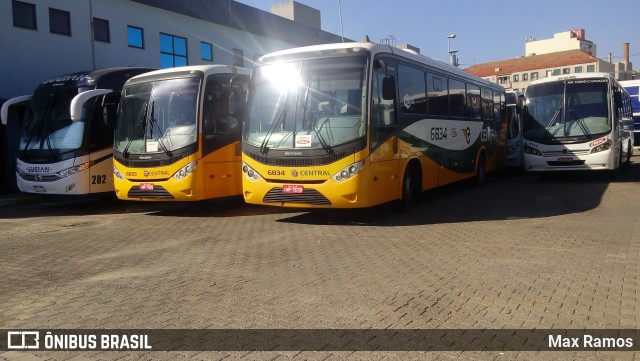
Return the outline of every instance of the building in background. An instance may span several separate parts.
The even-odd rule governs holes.
[[[290,0],[273,5],[273,14],[231,0],[2,0],[0,4],[0,91],[0,106],[5,100],[18,96],[32,94],[38,84],[55,76],[107,67],[126,66],[161,68],[185,65],[222,64],[252,68],[254,60],[266,53],[300,46],[341,42],[341,36],[323,31],[321,27],[320,11]],[[0,191],[15,190],[15,161],[21,124],[14,121],[0,129]]]
[[[321,30],[320,11],[290,0],[273,5],[274,13],[267,12],[230,0],[201,0],[179,1],[153,0],[20,0],[0,1],[0,46],[3,50],[0,56],[0,67],[3,80],[0,84],[0,100],[31,93],[37,84],[50,77],[73,72],[116,66],[139,66],[159,68],[184,65],[225,64],[251,68],[254,60],[265,53],[300,46],[340,42],[342,37]]]
[[[528,39],[525,45],[525,52],[527,56],[474,65],[465,70],[470,73],[496,83],[503,85],[506,89],[523,91],[530,82],[540,78],[556,75],[571,74],[587,72],[607,72],[612,74],[619,80],[625,80],[632,79],[633,73],[632,64],[629,60],[629,43],[623,43],[623,62],[612,62],[610,53],[608,61],[597,58],[596,44],[586,39],[584,28],[555,34],[553,38],[540,40],[533,38]]]

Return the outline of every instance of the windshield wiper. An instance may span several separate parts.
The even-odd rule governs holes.
[[[328,153],[333,153],[333,149],[332,148],[324,138],[324,137],[321,133],[322,128],[324,124],[326,121],[324,123],[319,126],[321,127],[316,128],[315,124],[313,125],[313,129],[317,136],[320,143],[324,150]]]
[[[144,108],[142,119],[142,125],[141,132],[140,132],[143,137],[146,133],[146,124],[147,114],[149,106],[149,103],[145,103]],[[135,139],[132,135],[132,137],[128,142],[123,151],[123,155],[127,160],[131,154],[127,151]],[[130,122],[130,118],[128,121]]]
[[[153,115],[154,111],[154,107],[155,101],[151,101],[151,108],[145,121],[145,124],[148,123],[151,125],[150,133],[153,140],[153,134],[154,126],[158,131],[160,136],[157,140],[162,149],[168,157],[173,157],[173,155],[171,151],[167,148],[161,138],[162,134],[162,130],[159,126]]]
[[[590,131],[586,125],[584,121],[584,118],[580,118],[575,115],[574,113],[575,113],[573,109],[569,108],[569,113],[572,120],[570,124],[569,129],[565,129],[565,136],[568,136],[568,132],[570,132],[573,122],[575,122],[579,126],[581,130],[587,138],[591,139],[593,138],[590,133]]]
[[[261,144],[260,149],[261,154],[267,154],[269,150],[267,146],[269,140],[277,128],[286,118],[288,110],[288,92],[283,103],[274,117],[274,119],[269,129],[268,130],[266,135]]]

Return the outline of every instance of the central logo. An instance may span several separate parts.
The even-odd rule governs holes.
[[[143,173],[145,177],[148,177],[149,175],[149,171],[148,170],[144,170],[144,173]]]
[[[298,173],[295,169],[291,171],[291,173],[293,177],[297,177],[298,175]]]

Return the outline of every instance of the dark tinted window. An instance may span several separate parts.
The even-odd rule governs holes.
[[[399,96],[400,104],[399,111],[403,113],[420,114],[426,114],[425,76],[422,70],[417,69],[399,64],[398,69]]]
[[[449,92],[451,116],[462,117],[466,116],[466,98],[465,83],[461,81],[453,79],[449,79]]]
[[[449,116],[448,91],[448,87],[447,78],[438,74],[428,73],[427,79],[428,89],[428,107],[430,115],[442,115]]]
[[[481,101],[480,88],[474,85],[468,84],[467,87],[467,99],[468,113],[470,118],[480,119],[482,114],[481,109]]]

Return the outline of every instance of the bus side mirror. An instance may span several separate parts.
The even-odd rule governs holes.
[[[77,121],[81,119],[82,111],[83,107],[88,100],[92,98],[100,95],[107,94],[113,91],[109,89],[95,89],[79,93],[73,98],[70,105],[70,111],[71,119],[73,122]]]
[[[10,99],[3,103],[0,112],[0,121],[3,125],[7,125],[8,118],[9,114],[9,108],[13,105],[23,102],[25,102],[31,99],[31,95],[24,95],[26,96],[21,96],[13,98]]]
[[[249,77],[240,75],[232,78],[230,82],[229,105],[229,114],[234,115],[237,113],[241,114],[244,109],[246,103],[246,99],[247,93],[249,86]]]
[[[395,81],[393,76],[386,76],[383,80],[382,87],[382,91],[383,99],[386,100],[391,100],[395,99]]]

